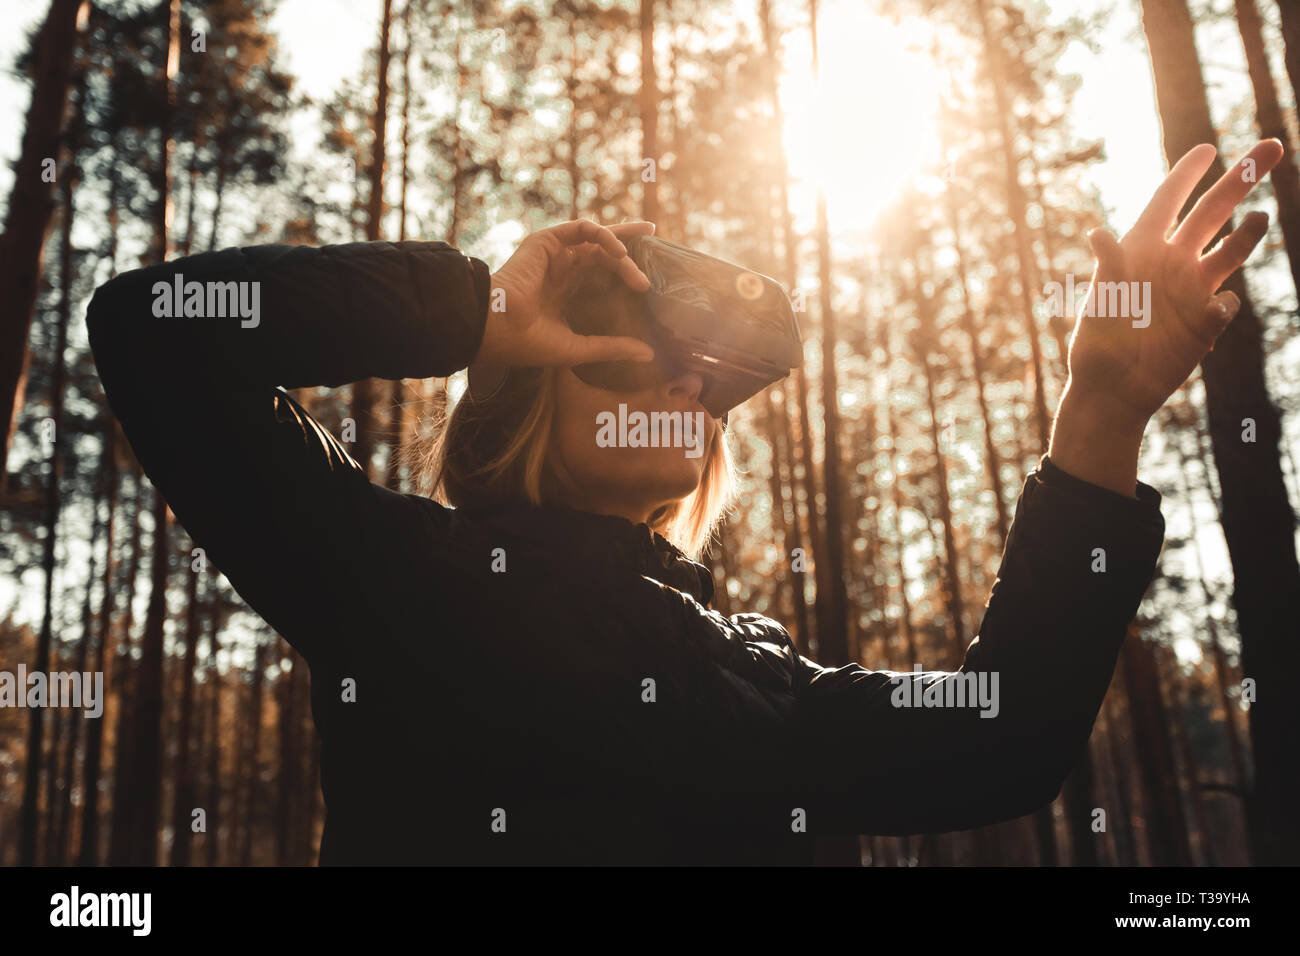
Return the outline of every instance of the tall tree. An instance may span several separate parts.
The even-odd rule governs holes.
[[[57,157],[63,126],[78,29],[88,8],[88,0],[54,0],[35,42],[34,85],[7,210],[4,232],[0,236],[0,422],[6,430],[0,448],[0,500],[4,498],[8,451],[18,409],[22,406],[28,356],[27,343],[41,270],[42,253],[53,208],[53,179],[49,174]]]
[[[763,80],[772,120],[770,147],[776,159],[777,215],[783,252],[781,276],[789,293],[795,295],[798,285],[798,242],[789,195],[789,172],[782,141],[784,124],[783,110],[778,93],[777,78],[781,71],[779,52],[779,33],[774,23],[770,0],[760,0],[759,13],[764,65]],[[794,522],[797,530],[802,515],[806,520],[808,529],[807,544],[815,559],[824,554],[823,537],[816,513],[817,488],[812,459],[812,432],[808,401],[808,384],[804,368],[802,364],[794,371],[792,396],[799,422],[798,436],[792,434],[789,414],[784,416],[786,445],[792,449],[792,475],[797,476],[803,488],[805,508],[799,508],[799,496],[793,484],[791,490]],[[822,561],[813,566],[818,596],[824,593]],[[803,638],[802,650],[812,654],[813,638],[810,630]]]
[[[643,191],[642,216],[645,220],[656,222],[659,215],[658,186],[658,165],[659,161],[658,124],[659,94],[655,60],[655,0],[640,0],[641,77],[640,98],[640,110],[642,141],[642,177]],[[645,163],[648,159],[650,176],[646,177]]]
[[[390,40],[392,0],[383,0],[378,53],[377,94],[372,126],[373,132],[371,155],[368,173],[369,193],[367,204],[365,237],[369,241],[376,241],[381,238],[384,210],[384,178],[386,163],[386,135],[389,92],[388,71],[391,57]],[[375,403],[376,383],[368,378],[353,383],[351,413],[354,423],[356,439],[351,454],[368,474],[375,445],[373,416]]]
[[[1234,0],[1238,28],[1241,35],[1256,106],[1256,121],[1261,138],[1276,138],[1285,145],[1283,157],[1271,171],[1269,177],[1277,200],[1280,225],[1295,290],[1300,297],[1300,172],[1297,168],[1264,44],[1261,19],[1255,0]]]
[[[197,759],[199,748],[194,745],[195,678],[201,627],[201,605],[198,581],[206,566],[206,561],[191,561],[186,582],[186,616],[184,637],[185,655],[182,670],[182,689],[179,726],[176,739],[176,774],[172,823],[173,838],[170,853],[170,866],[185,866],[189,864],[192,839],[192,813],[195,808]]]
[[[1282,35],[1284,42],[1284,64],[1293,92],[1293,101],[1300,104],[1300,5],[1293,0],[1277,0]]]
[[[1134,629],[1122,646],[1121,669],[1129,703],[1135,745],[1140,756],[1141,780],[1147,807],[1146,822],[1152,864],[1158,866],[1191,866],[1188,830],[1178,789],[1172,742],[1169,736],[1169,719],[1152,646]]]
[[[262,734],[265,672],[269,646],[264,638],[257,643],[247,712],[241,740],[247,740],[241,778],[234,782],[243,788],[241,815],[238,828],[241,835],[239,840],[237,862],[241,866],[250,866],[253,858],[253,831],[258,810],[257,805],[262,794],[260,757]]]
[[[144,490],[144,480],[138,461],[131,461],[133,507],[123,601],[124,610],[116,656],[112,668],[118,701],[113,753],[112,812],[109,831],[107,862],[112,865],[126,865],[129,859],[128,851],[134,807],[127,794],[135,775],[134,764],[135,725],[138,707],[134,690],[139,681],[138,668],[132,657],[135,596],[137,591],[142,553],[142,517],[146,507],[147,497]]]
[[[133,760],[128,792],[115,794],[115,799],[126,799],[129,809],[128,842],[123,850],[131,865],[157,865],[162,781],[163,674],[165,621],[167,614],[166,595],[170,572],[169,509],[163,496],[155,488],[149,601],[147,606],[138,679],[134,688]],[[174,150],[172,125],[175,102],[175,83],[180,47],[180,0],[165,0],[162,11],[164,20],[162,48],[165,58],[160,75],[162,94],[159,101],[159,148],[154,173],[153,258],[164,261],[170,252],[169,234],[172,215],[171,160]]]
[[[413,0],[405,0],[402,13],[402,46],[401,65],[402,87],[400,135],[400,156],[398,241],[403,242],[407,240],[410,135],[409,130],[411,105],[410,58],[412,48],[411,35],[411,9]],[[398,491],[402,482],[399,452],[408,427],[408,417],[404,400],[404,380],[392,381],[390,398],[391,422],[389,438],[390,448],[385,473],[385,486]]]
[[[106,691],[112,687],[108,670],[114,658],[108,652],[111,639],[111,620],[115,594],[113,582],[115,568],[113,548],[116,505],[120,492],[118,480],[116,422],[111,416],[106,416],[102,440],[103,456],[103,478],[107,500],[107,514],[105,520],[105,536],[106,540],[101,602],[96,625],[97,636],[93,672],[105,674],[104,686]],[[98,862],[99,828],[99,786],[102,756],[103,723],[107,712],[100,719],[91,721],[88,728],[82,772],[83,804],[81,837],[76,860],[78,866],[90,866]]]
[[[998,151],[1004,163],[1007,207],[1014,235],[1020,291],[1020,301],[1030,353],[1034,385],[1033,414],[1040,451],[1047,451],[1050,427],[1046,403],[1042,356],[1034,310],[1034,297],[1038,284],[1027,219],[1025,192],[1020,180],[1020,163],[1019,154],[1012,132],[1010,107],[1007,96],[1009,83],[1004,64],[1000,38],[994,28],[986,0],[975,0],[988,78],[995,95]]]
[[[906,250],[908,262],[898,262],[899,269],[905,276],[907,298],[912,302],[917,318],[917,325],[910,339],[915,362],[922,372],[931,454],[934,462],[932,471],[940,520],[943,526],[943,566],[944,598],[951,650],[959,661],[966,645],[963,603],[947,462],[937,399],[934,355],[938,348],[937,306],[934,298],[923,286],[923,236],[915,224]]]
[[[823,423],[823,482],[825,494],[824,526],[825,532],[825,592],[818,593],[819,629],[819,661],[829,667],[849,663],[847,607],[848,603],[845,581],[845,561],[839,399],[836,362],[837,332],[832,280],[832,259],[829,220],[824,190],[819,186],[817,198],[817,234],[819,299],[821,326]],[[813,75],[817,77],[820,71],[818,40],[817,0],[809,0]]]
[[[60,290],[51,382],[50,413],[45,436],[50,454],[44,506],[45,524],[42,564],[44,579],[43,612],[39,637],[35,670],[43,673],[49,671],[53,636],[55,552],[60,511],[62,502],[60,484],[64,466],[64,449],[68,443],[64,435],[65,386],[67,378],[66,359],[71,308],[73,260],[72,233],[74,219],[73,200],[76,171],[75,145],[70,144],[69,157],[62,174],[61,190],[63,227],[60,248]],[[30,708],[21,822],[20,865],[30,866],[36,862],[36,845],[38,825],[38,783],[41,769],[45,707]],[[51,769],[57,753],[51,753]]]

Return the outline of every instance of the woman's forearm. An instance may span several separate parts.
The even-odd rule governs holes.
[[[469,364],[482,337],[489,278],[488,266],[440,242],[373,243],[318,247],[265,246],[224,250],[165,262],[119,275],[96,291],[87,317],[99,364],[122,365],[143,372],[156,382],[179,366],[186,381],[205,376],[257,385],[334,386],[368,377],[419,378],[448,374]]]
[[[1102,396],[1089,396],[1068,382],[1054,421],[1049,451],[1050,460],[1063,471],[1090,483],[1136,499],[1137,465],[1146,421],[1137,419]]]

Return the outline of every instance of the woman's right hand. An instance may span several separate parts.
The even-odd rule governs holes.
[[[580,269],[596,262],[612,270],[636,291],[645,292],[650,282],[628,255],[621,238],[654,233],[654,223],[640,221],[605,227],[588,220],[577,220],[544,229],[527,236],[503,266],[491,278],[491,291],[483,339],[474,362],[515,367],[554,365],[568,366],[605,361],[653,359],[653,350],[647,343],[628,337],[579,335],[570,329],[561,312],[564,291]]]

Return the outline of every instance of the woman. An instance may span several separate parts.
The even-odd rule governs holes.
[[[1270,139],[1213,186],[1171,235],[1179,211],[1215,154],[1205,145],[1185,155],[1122,242],[1100,229],[1089,237],[1099,260],[1093,281],[1151,282],[1146,325],[1084,309],[1071,344],[1069,383],[1058,410],[1049,453],[1026,479],[986,615],[959,671],[893,674],[852,665],[826,669],[800,656],[780,624],[753,613],[726,618],[708,608],[713,584],[691,559],[717,516],[728,482],[725,441],[711,422],[708,453],[691,459],[678,448],[603,448],[594,441],[596,415],[624,401],[631,410],[699,412],[700,378],[689,373],[633,393],[610,393],[581,381],[572,366],[650,357],[639,339],[576,335],[566,323],[564,290],[593,268],[609,269],[634,293],[648,286],[620,240],[652,232],[651,224],[567,223],[529,236],[498,272],[440,242],[230,249],[130,271],[99,288],[87,313],[91,342],[107,395],[144,469],[188,531],[251,606],[309,661],[327,810],[322,863],[468,863],[501,862],[720,863],[809,861],[816,834],[941,832],[1017,818],[1051,802],[1085,744],[1164,537],[1158,493],[1135,477],[1144,424],[1203,358],[1239,305],[1231,293],[1212,295],[1265,234],[1266,216],[1254,212],[1212,253],[1199,255],[1253,184],[1239,170],[1269,171],[1283,151]],[[362,379],[443,377],[474,362],[515,369],[491,397],[460,402],[431,465],[445,503],[372,485],[342,445],[278,387],[337,386]],[[256,283],[257,318],[171,318],[155,303],[181,275],[185,283]],[[978,706],[957,706],[946,692],[969,673],[997,692]]]

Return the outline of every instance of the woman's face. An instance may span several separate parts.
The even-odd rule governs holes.
[[[656,508],[685,497],[698,487],[718,425],[697,401],[704,382],[697,373],[685,373],[664,384],[634,392],[614,392],[588,385],[567,368],[559,369],[552,447],[580,489],[580,499],[571,504],[584,510],[620,515],[635,521],[645,521]]]

